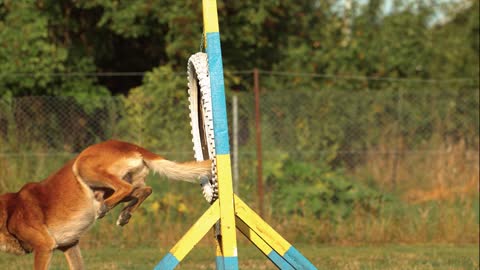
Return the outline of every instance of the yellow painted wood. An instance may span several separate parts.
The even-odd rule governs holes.
[[[203,16],[204,28],[205,34],[210,33],[219,32],[218,16],[217,11],[217,7],[216,0],[204,0],[202,1],[203,5]]]
[[[176,257],[180,262],[190,251],[205,235],[220,218],[220,210],[219,203],[217,200],[216,202],[209,207],[209,208],[197,221],[177,243],[169,252]]]
[[[288,242],[259,216],[251,209],[239,198],[235,194],[234,196],[236,216],[241,219],[245,224],[267,243],[280,255],[283,256],[292,245]]]
[[[222,244],[223,257],[232,257],[237,256],[237,250],[236,231],[234,209],[233,192],[231,168],[230,154],[216,155],[217,172],[219,189],[220,212]]]
[[[243,222],[240,218],[237,217],[236,221],[236,225],[239,230],[263,253],[267,256],[269,255],[272,250],[272,249],[256,232],[249,228],[249,226]]]

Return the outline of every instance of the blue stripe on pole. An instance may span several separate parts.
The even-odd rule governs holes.
[[[274,250],[272,250],[267,256],[279,269],[286,270],[295,270],[289,263]]]
[[[155,270],[167,270],[174,269],[179,263],[178,259],[173,255],[170,253],[168,253],[158,264],[154,269]]]
[[[296,249],[292,246],[291,246],[284,255],[284,257],[295,269],[316,270],[318,269]]]
[[[223,260],[223,256],[217,256],[216,259],[216,270],[225,270],[225,268]]]
[[[216,270],[238,270],[238,257],[227,257],[217,256],[216,259]]]
[[[216,154],[230,154],[229,145],[228,125],[225,96],[224,81],[222,58],[220,42],[220,36],[218,32],[206,33],[207,45],[206,51],[208,56],[208,60],[210,80],[212,99],[213,118]]]
[[[232,257],[224,257],[223,259],[225,270],[237,270],[239,269],[238,264],[238,257],[236,256]]]

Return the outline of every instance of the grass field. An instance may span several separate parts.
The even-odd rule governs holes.
[[[479,269],[479,245],[465,245],[461,246],[443,245],[392,245],[370,246],[306,246],[298,245],[298,249],[320,269],[336,269],[347,270],[366,269],[391,270],[404,269],[429,270]],[[109,246],[101,248],[82,250],[86,263],[87,269],[109,270],[120,269],[129,269],[133,270],[152,269],[156,264],[167,252],[167,248],[143,247],[130,248]],[[201,243],[184,259],[176,269],[215,269],[213,248]],[[244,243],[239,246],[239,269],[277,269],[274,265],[263,257],[255,247]],[[12,255],[0,254],[0,269],[17,270],[32,269],[33,255],[17,257]],[[56,252],[51,266],[52,270],[68,269],[62,253]]]
[[[371,158],[364,169],[352,173],[359,182],[373,176],[371,185],[377,187],[390,198],[382,204],[378,211],[368,212],[354,207],[350,215],[340,220],[320,217],[311,214],[295,215],[276,215],[272,210],[278,208],[271,199],[272,191],[266,193],[266,221],[316,265],[320,269],[358,270],[383,269],[434,270],[479,269],[479,222],[480,218],[478,184],[478,152],[470,152],[460,146],[435,159],[417,154],[399,162],[398,177],[406,180],[398,183],[394,191],[380,180],[390,179],[389,160]],[[159,180],[152,176],[150,183],[156,191],[143,204],[129,225],[121,228],[114,225],[122,207],[115,209],[100,222],[96,223],[81,241],[87,269],[102,270],[131,269],[152,269],[180,237],[208,207],[198,190],[188,183]],[[57,169],[68,158],[14,155],[0,158],[0,193],[17,190],[26,182],[41,179]],[[215,269],[215,256],[211,238],[206,236],[176,269]],[[240,269],[277,269],[268,260],[239,236],[239,255]],[[32,269],[33,255],[19,257],[0,253],[0,270]],[[242,198],[251,206],[255,206],[256,199],[252,194],[253,185],[246,185],[241,191]],[[68,269],[64,256],[58,251],[52,261],[52,270]],[[293,188],[288,183],[285,188]]]

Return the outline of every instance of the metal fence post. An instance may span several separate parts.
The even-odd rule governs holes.
[[[233,155],[232,159],[233,167],[233,183],[234,193],[238,195],[239,195],[239,182],[238,161],[238,97],[237,95],[233,95],[232,100],[232,106],[233,128],[233,137],[232,141],[233,147]]]
[[[256,130],[257,162],[257,185],[258,205],[260,216],[264,217],[264,193],[263,189],[262,160],[262,152],[261,123],[260,100],[259,74],[258,68],[253,69],[254,82],[255,104],[255,124]]]

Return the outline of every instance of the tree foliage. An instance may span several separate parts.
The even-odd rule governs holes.
[[[55,10],[52,6],[51,13],[45,11],[43,5],[32,1],[22,0],[18,1],[0,1],[0,29],[1,33],[0,38],[0,68],[1,72],[0,83],[0,93],[9,92],[15,96],[30,95],[60,95],[73,96],[80,99],[85,99],[89,95],[105,95],[109,92],[105,87],[96,83],[96,79],[91,77],[59,76],[61,74],[74,72],[79,73],[94,72],[96,69],[93,58],[86,55],[81,55],[58,40],[54,36],[55,27],[52,18]]]
[[[434,129],[458,137],[458,133],[478,134],[478,128],[472,132],[468,126],[460,127],[453,121],[442,121],[455,114],[466,119],[463,123],[478,127],[473,116],[478,110],[478,95],[471,91],[478,90],[479,56],[479,1],[473,0],[448,2],[433,0],[409,1],[394,1],[390,10],[385,10],[385,0],[355,1],[350,9],[345,9],[340,2],[331,0],[313,1],[246,0],[242,1],[218,1],[218,8],[224,65],[227,70],[251,70],[256,67],[266,72],[287,72],[293,76],[262,76],[261,87],[269,91],[288,90],[304,96],[320,110],[312,110],[308,107],[298,109],[302,119],[293,119],[297,134],[285,132],[302,149],[322,149],[329,153],[327,160],[335,160],[337,151],[369,147],[379,136],[359,125],[351,125],[349,120],[361,111],[369,111],[367,122],[393,123],[392,118],[404,123],[411,121],[429,137]],[[184,110],[175,110],[176,105],[184,102],[186,82],[178,73],[185,72],[186,61],[191,54],[199,50],[202,43],[202,1],[142,0],[121,1],[111,0],[37,0],[0,0],[0,97],[47,95],[72,96],[84,109],[86,114],[97,111],[102,102],[93,102],[95,97],[121,93],[125,94],[126,115],[124,125],[157,127],[172,131],[172,127],[158,116],[163,115],[176,119],[186,118]],[[407,94],[410,89],[450,90],[424,94],[425,99],[433,97],[439,102],[452,101],[433,114],[416,106],[418,95]],[[252,79],[233,73],[225,72],[227,88],[250,89]],[[384,92],[384,98],[377,102],[352,93],[356,89]],[[102,72],[146,72],[144,76],[97,76]],[[353,132],[370,133],[366,142],[350,141],[347,135]],[[391,124],[394,133],[414,141],[422,140]],[[278,120],[278,115],[294,116],[287,111],[289,106],[279,107],[272,120]],[[151,140],[159,134],[133,134],[134,139]],[[304,72],[324,75],[314,80],[296,75]],[[325,121],[320,128],[315,120],[327,114],[331,122]],[[322,133],[313,146],[311,137],[321,128]],[[418,80],[442,82],[437,84],[418,84]],[[343,107],[333,106],[333,101],[341,103]],[[441,83],[448,78],[454,79],[447,83]],[[382,111],[383,118],[375,117]],[[161,106],[152,99],[161,100]],[[335,90],[347,90],[341,94]],[[311,92],[323,92],[316,96]],[[296,101],[284,100],[289,104]]]
[[[275,0],[249,1],[219,1],[218,5],[225,67],[231,70],[249,70],[257,67],[262,69],[339,75],[429,79],[451,77],[478,78],[479,35],[478,0],[463,0],[461,7],[435,0],[409,1],[394,1],[392,9],[385,11],[385,0],[354,1],[351,10],[346,10],[336,1],[281,1]],[[105,95],[108,89],[110,93],[126,93],[143,82],[140,77],[53,76],[59,73],[89,73],[102,72],[149,71],[158,66],[170,65],[173,71],[184,71],[187,57],[200,48],[202,36],[201,1],[141,0],[124,1],[102,0],[57,1],[53,0],[1,0],[0,5],[0,71],[0,92],[10,92],[14,95]],[[239,83],[239,79],[231,75],[227,80]],[[440,11],[443,17],[438,19]],[[369,87],[375,84],[369,81]]]

